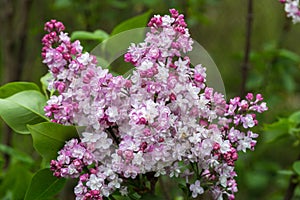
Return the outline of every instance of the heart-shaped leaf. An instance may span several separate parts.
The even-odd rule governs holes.
[[[73,138],[77,138],[79,137],[76,129],[74,126],[66,126],[54,123],[46,122],[34,125],[28,125],[28,128],[31,133],[33,140],[33,145],[36,150],[40,153],[42,157],[49,161],[56,158],[57,156],[57,152],[64,146],[65,142]]]
[[[271,124],[269,124],[265,125],[264,130],[265,128],[265,138],[268,143],[270,143],[278,141],[289,136],[289,131],[290,123],[288,119],[284,118],[280,118],[278,121]]]
[[[66,181],[65,179],[61,178],[60,179],[54,176],[50,169],[46,168],[47,169],[42,169],[35,174],[32,179],[29,187],[27,191],[25,196],[25,200],[44,200],[49,199],[60,191],[63,187]]]
[[[296,112],[291,115],[290,115],[289,119],[290,121],[296,123],[294,124],[299,124],[300,122],[300,111],[298,111]]]
[[[115,35],[121,32],[128,30],[142,27],[146,27],[148,20],[152,11],[148,11],[148,12],[142,14],[124,21],[115,27],[112,32],[111,35]]]
[[[24,91],[15,94],[5,99],[0,99],[0,116],[15,132],[23,134],[30,134],[26,126],[28,124],[36,124],[41,122],[48,121],[44,114],[43,108],[46,103],[46,98],[40,92],[32,90]]]
[[[1,87],[0,88],[0,98],[6,98],[11,96],[19,92],[27,90],[34,90],[38,91],[40,90],[38,86],[36,84],[29,82],[11,82],[6,84]]]
[[[293,163],[293,169],[300,177],[300,161],[297,161]]]
[[[77,40],[95,40],[100,42],[108,38],[109,38],[109,36],[105,31],[101,30],[97,30],[93,32],[81,31],[74,31],[71,36],[71,39],[72,41]]]

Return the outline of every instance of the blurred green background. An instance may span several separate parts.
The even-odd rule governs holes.
[[[247,0],[130,0],[124,1],[118,0],[0,0],[0,81],[1,85],[11,81],[21,80],[39,83],[40,77],[48,71],[41,61],[41,39],[44,33],[43,28],[44,23],[51,19],[57,19],[64,23],[69,33],[79,30],[92,31],[101,29],[109,33],[120,22],[152,9],[152,14],[167,14],[169,8],[175,8],[185,14],[192,37],[207,50],[220,70],[225,86],[227,99],[241,94],[242,74],[241,67],[243,63],[246,35]],[[293,25],[290,20],[286,19],[283,7],[277,0],[253,0],[253,30],[251,40],[250,67],[246,85],[247,91],[263,94],[270,110],[260,118],[260,128],[256,131],[261,134],[255,152],[249,152],[245,155],[241,154],[237,166],[239,190],[237,199],[245,200],[282,199],[289,184],[289,171],[292,164],[297,158],[300,153],[299,145],[295,145],[295,138],[289,137],[271,142],[277,135],[276,128],[266,125],[276,122],[279,118],[283,118],[300,109],[300,44],[298,39],[300,34],[300,24]],[[13,134],[11,146],[32,156],[37,156],[32,148],[31,137]],[[7,129],[2,125],[1,139],[2,143],[6,143],[7,138],[4,133]],[[86,50],[90,50],[98,43],[86,42]],[[299,184],[293,199],[300,199],[300,189]],[[5,168],[4,159],[1,155],[2,167]]]

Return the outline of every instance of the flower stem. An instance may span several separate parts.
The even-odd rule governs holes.
[[[246,92],[246,83],[248,78],[248,74],[250,66],[250,59],[251,41],[253,16],[253,2],[252,0],[248,0],[248,10],[247,14],[246,33],[246,37],[244,53],[244,59],[242,65],[242,78],[241,91],[241,95],[244,96],[245,96]]]
[[[298,176],[294,174],[294,175],[291,176],[288,188],[285,195],[284,200],[291,200],[293,197],[294,196],[294,192],[296,188],[299,183],[299,180],[297,180]]]
[[[150,183],[150,192],[153,196],[155,193],[155,187],[158,180],[158,178],[153,175],[156,173],[152,172],[148,172],[147,174],[146,172],[146,176]]]
[[[290,178],[289,185],[285,194],[284,200],[292,200],[292,199],[294,195],[295,190],[297,186],[300,182],[299,177],[297,174],[293,174]],[[300,155],[299,155],[297,160],[300,160]]]

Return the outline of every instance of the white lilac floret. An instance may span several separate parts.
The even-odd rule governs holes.
[[[287,15],[287,17],[292,18],[293,23],[299,23],[300,21],[300,15],[299,0],[278,0],[282,3],[285,4],[285,8],[284,8]]]
[[[83,53],[79,41],[71,42],[61,23],[54,20],[46,23],[45,29],[49,32],[43,39],[43,62],[48,66],[53,79],[49,87],[58,90],[58,95],[53,95],[45,108],[46,115],[54,122],[66,125],[77,125],[86,127],[79,140],[73,139],[67,142],[56,160],[51,161],[51,167],[56,177],[65,177],[78,178],[78,184],[74,190],[77,199],[100,199],[104,196],[108,196],[118,189],[123,194],[127,194],[126,185],[122,185],[126,179],[135,179],[140,173],[156,177],[163,175],[181,177],[188,183],[193,198],[209,190],[216,199],[226,195],[229,199],[234,199],[234,193],[238,191],[235,179],[235,162],[238,158],[238,151],[253,150],[256,142],[257,135],[248,129],[258,124],[255,113],[260,113],[268,110],[261,95],[254,97],[249,93],[244,101],[238,97],[230,100],[227,105],[223,95],[206,86],[206,68],[200,64],[193,67],[190,63],[190,58],[184,55],[191,50],[193,42],[183,16],[174,9],[170,9],[171,15],[160,16],[156,15],[151,19],[148,25],[151,29],[147,34],[144,42],[137,44],[132,44],[125,55],[125,61],[133,64],[135,68],[131,76],[126,79],[121,76],[114,77],[109,71],[98,66],[95,57],[87,52]]]

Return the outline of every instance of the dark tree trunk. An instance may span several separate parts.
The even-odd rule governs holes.
[[[29,11],[33,0],[0,0],[0,18],[1,30],[0,32],[2,40],[1,43],[2,61],[1,65],[3,74],[1,78],[2,84],[13,81],[17,81],[21,79],[22,71],[24,64],[26,40],[27,36],[28,28],[28,19]],[[12,134],[12,130],[5,125],[3,129],[2,140],[5,145],[11,146]],[[4,154],[5,162],[5,167],[7,167],[9,163],[9,156]]]

